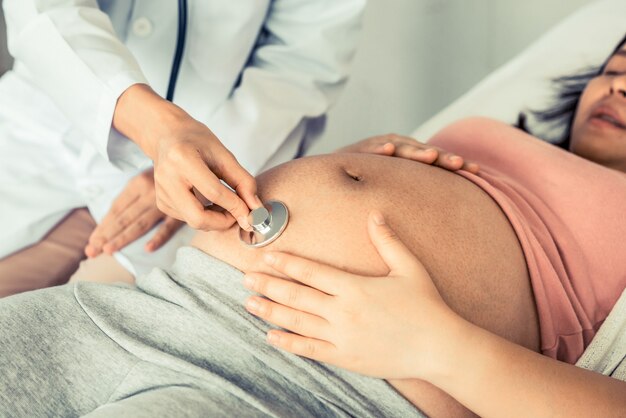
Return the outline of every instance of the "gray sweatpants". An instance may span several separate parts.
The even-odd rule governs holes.
[[[243,273],[193,248],[182,248],[171,271],[156,270],[138,280],[136,288],[82,283],[26,293],[0,300],[0,417],[82,416],[100,417],[267,416],[318,416],[401,417],[422,416],[418,411],[383,380],[364,377],[282,352],[266,344],[264,337],[269,325],[245,312],[242,304],[248,293],[241,284]]]

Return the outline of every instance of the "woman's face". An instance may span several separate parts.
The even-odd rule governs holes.
[[[626,172],[626,43],[612,56],[601,74],[590,81],[583,92],[574,118],[571,135],[570,150],[577,155],[611,168]]]

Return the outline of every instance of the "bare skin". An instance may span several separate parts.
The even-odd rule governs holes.
[[[156,192],[153,170],[149,169],[133,178],[114,202],[109,211],[91,235],[84,253],[90,258],[97,257],[104,253],[110,255],[131,243],[150,231],[156,224],[160,223],[157,231],[146,245],[145,249],[148,253],[155,251],[168,241],[182,225],[182,222],[167,215],[158,209],[155,198]],[[476,173],[479,169],[477,164],[465,160],[461,157],[432,146],[426,145],[413,139],[394,134],[388,134],[370,138],[337,150],[337,152],[348,152],[367,153],[398,157],[429,164],[453,171],[461,169]]]
[[[471,322],[537,352],[539,346],[538,323],[524,258],[513,230],[497,205],[482,190],[461,177],[440,169],[411,161],[364,154],[336,154],[297,160],[278,167],[257,177],[259,195],[264,200],[275,198],[285,201],[292,215],[289,226],[279,240],[262,250],[246,248],[239,240],[237,226],[225,231],[198,232],[192,245],[246,272],[255,271],[275,273],[263,260],[263,253],[275,250],[286,251],[358,274],[371,276],[387,274],[388,268],[370,241],[366,225],[370,208],[377,207],[382,211],[415,256],[421,259],[446,303],[457,313]],[[445,393],[431,385],[417,380],[399,379],[389,381],[404,396],[429,415],[471,414]]]

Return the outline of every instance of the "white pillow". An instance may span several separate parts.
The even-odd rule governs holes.
[[[617,44],[626,35],[626,0],[601,0],[580,9],[553,28],[520,54],[489,75],[468,92],[420,126],[411,136],[425,141],[442,128],[454,121],[468,116],[487,116],[509,123],[515,123],[519,112],[528,109],[543,109],[553,101],[554,89],[549,82],[555,77],[573,74],[588,67],[601,65]]]

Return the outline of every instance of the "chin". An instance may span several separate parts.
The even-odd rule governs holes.
[[[589,134],[578,137],[572,137],[570,149],[571,152],[581,157],[607,167],[613,168],[617,165],[624,165],[626,162],[626,134],[622,135],[609,134],[604,131],[599,133]]]

